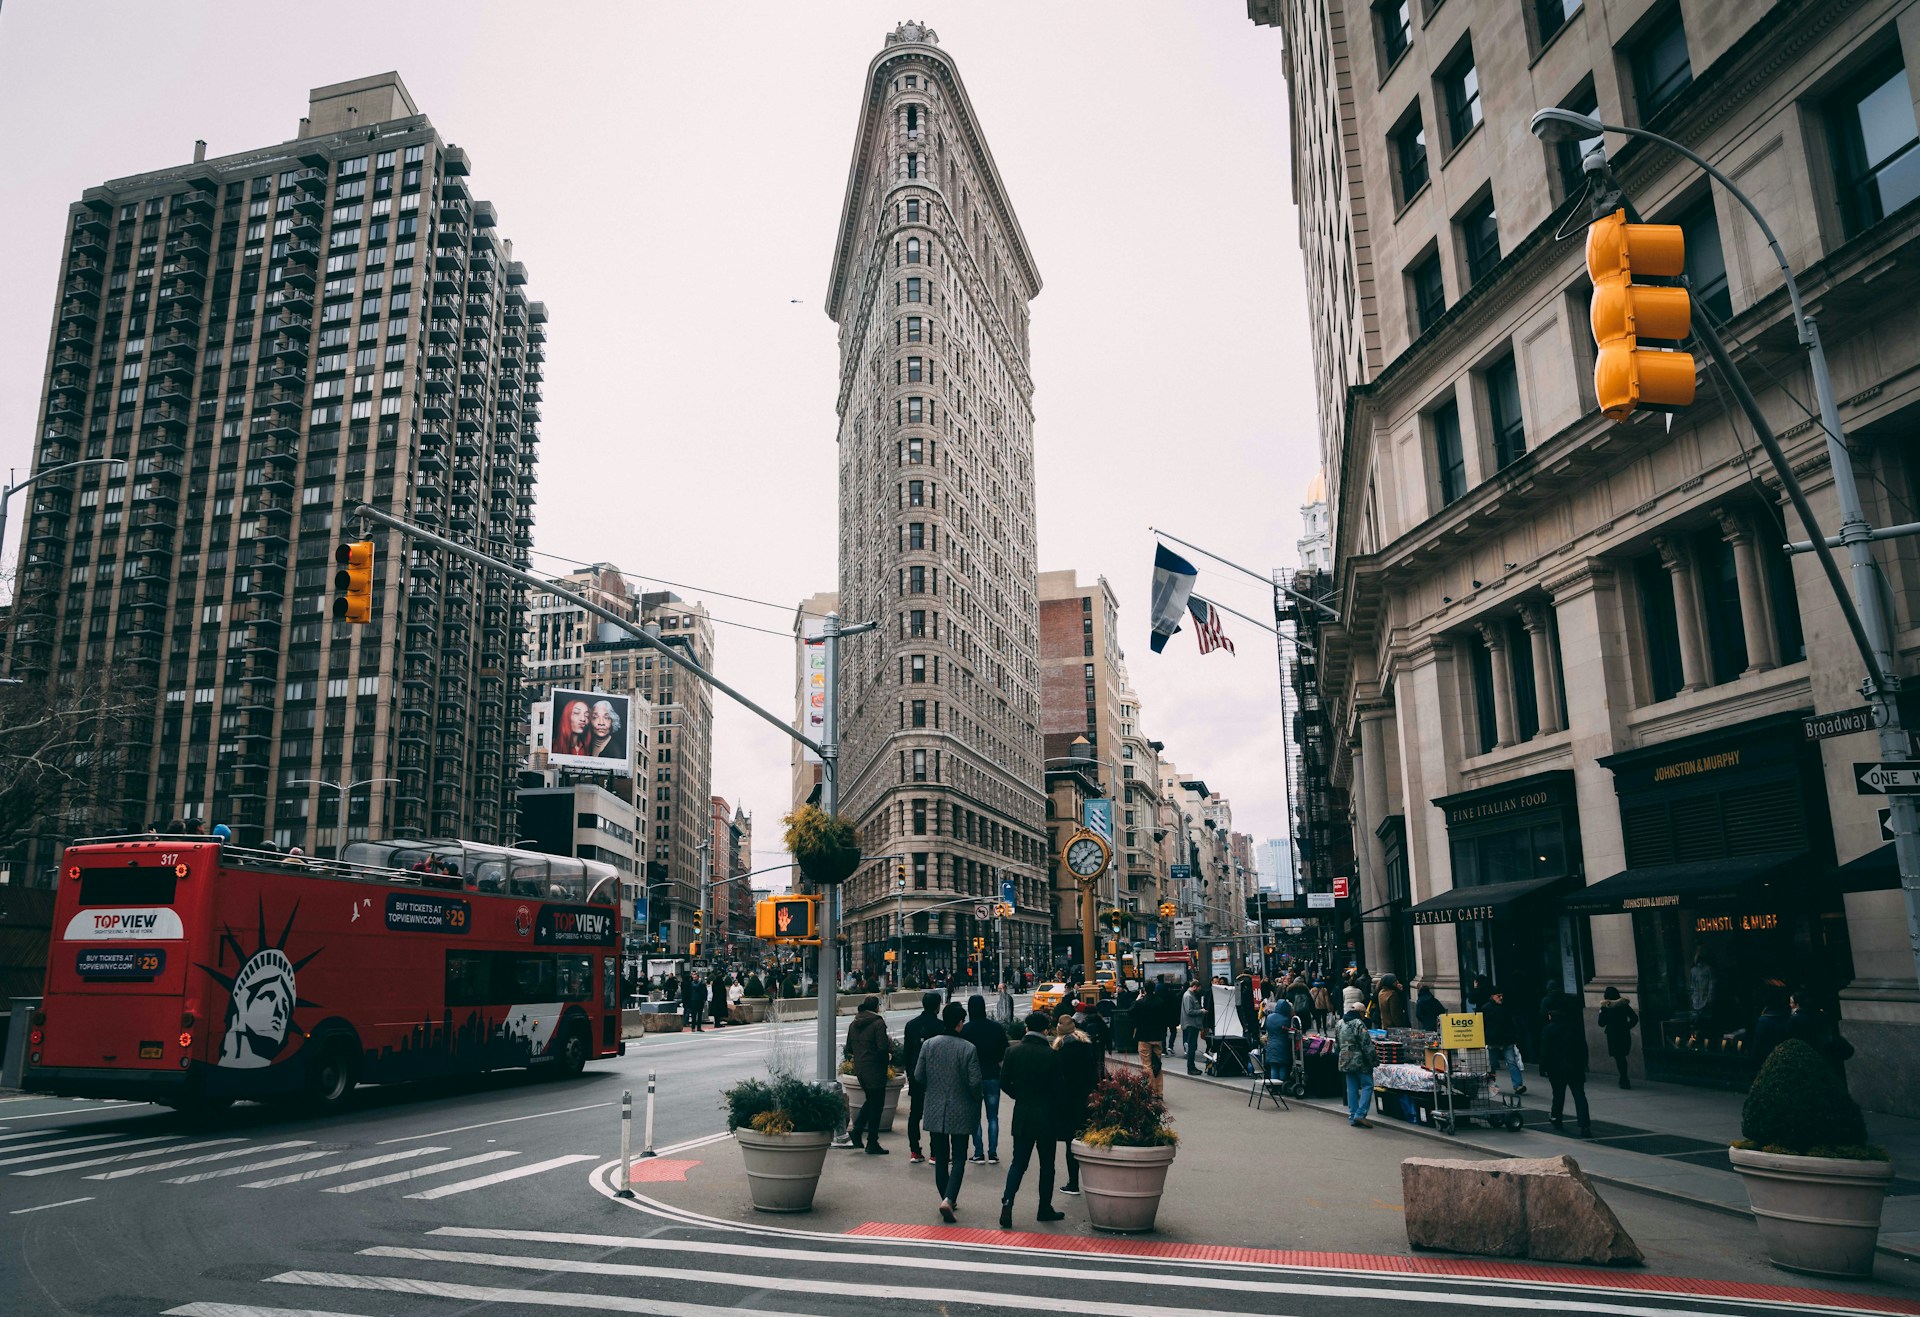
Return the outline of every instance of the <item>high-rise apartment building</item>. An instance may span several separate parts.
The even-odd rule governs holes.
[[[638,640],[557,595],[535,592],[530,599],[531,624],[522,639],[530,707],[559,687],[635,696],[652,722],[646,738],[651,757],[645,773],[634,780],[634,805],[647,842],[650,928],[671,950],[683,951],[694,936],[693,914],[700,908],[699,840],[711,831],[712,690]],[[703,604],[688,604],[669,591],[635,593],[617,569],[602,562],[556,579],[555,584],[605,607],[645,629],[704,670],[712,671],[714,648],[713,624]]]
[[[1880,527],[1912,521],[1920,474],[1919,414],[1903,383],[1920,359],[1911,282],[1886,278],[1920,253],[1920,128],[1914,112],[1920,9],[1912,0],[1573,4],[1562,0],[1251,0],[1249,14],[1283,30],[1333,550],[1331,580],[1301,573],[1303,593],[1338,593],[1339,625],[1299,628],[1301,713],[1316,795],[1294,822],[1302,876],[1316,890],[1335,826],[1347,834],[1368,965],[1434,980],[1442,997],[1483,973],[1523,1004],[1564,992],[1592,1009],[1615,987],[1641,1012],[1632,1064],[1658,1080],[1743,1088],[1756,1054],[1737,1041],[1781,988],[1801,989],[1875,1065],[1852,1069],[1852,1093],[1869,1107],[1916,1113],[1920,1094],[1898,1077],[1920,1067],[1920,1002],[1896,866],[1852,766],[1878,754],[1872,734],[1808,741],[1800,717],[1857,705],[1862,669],[1816,561],[1778,548],[1807,534],[1704,352],[1693,406],[1616,423],[1598,412],[1582,228],[1590,217],[1582,156],[1600,144],[1641,217],[1680,226],[1694,305],[1719,321],[1828,534],[1840,525],[1823,429],[1806,419],[1807,370],[1775,253],[1725,183],[1659,142],[1624,137],[1543,143],[1527,127],[1536,109],[1558,106],[1667,137],[1711,163],[1764,212],[1818,317],[1868,519]],[[1873,546],[1896,637],[1920,622],[1920,556],[1908,539]]]
[[[359,499],[506,559],[524,562],[530,541],[545,307],[527,298],[527,273],[499,233],[492,203],[475,200],[466,152],[445,142],[393,73],[315,89],[295,140],[190,163],[90,187],[70,209],[34,464],[37,470],[88,457],[123,458],[125,467],[85,467],[34,486],[6,660],[11,676],[55,683],[106,664],[152,694],[153,710],[124,748],[107,798],[71,801],[44,838],[177,820],[229,823],[240,840],[336,849],[338,794],[311,781],[372,782],[347,800],[346,836],[429,835],[509,842],[518,751],[508,713],[517,706],[524,593],[498,574],[378,531],[373,622],[353,627],[330,617],[334,547],[361,534],[348,512]]]
[[[845,912],[856,963],[877,965],[899,906],[935,964],[958,968],[973,937],[991,936],[962,897],[992,898],[1011,880],[1020,914],[1011,933],[1024,956],[1044,947],[1048,905],[1042,793],[1032,416],[1027,303],[1041,288],[1038,274],[955,63],[927,27],[910,22],[895,29],[869,67],[825,307],[839,327],[840,604],[847,620],[880,622],[879,632],[842,645],[839,806],[860,828],[865,853],[876,858],[845,886]],[[894,900],[894,863],[908,866],[906,898]]]

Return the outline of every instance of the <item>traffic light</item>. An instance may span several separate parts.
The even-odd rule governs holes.
[[[973,949],[977,952],[983,952],[985,948],[985,937],[975,937],[973,940]]]
[[[702,911],[696,910],[693,917],[693,925],[696,932],[702,931],[704,920]]]
[[[904,862],[896,863],[895,871],[896,883],[903,889],[906,883],[907,871],[907,867]]]
[[[1010,903],[1004,902],[996,903],[995,910],[996,917],[1001,918],[1012,918],[1015,913],[1015,907]]]
[[[1159,907],[1159,914],[1164,919],[1170,919],[1175,917],[1177,908],[1174,902],[1170,901],[1163,901]]]
[[[1684,231],[1677,225],[1627,223],[1624,208],[1589,225],[1587,239],[1587,267],[1593,282],[1590,318],[1597,348],[1595,387],[1600,410],[1612,420],[1623,421],[1641,406],[1671,411],[1692,404],[1695,391],[1695,367],[1690,353],[1643,347],[1640,340],[1681,341],[1690,334],[1691,300],[1686,287],[1635,284],[1635,278],[1681,276],[1685,269]]]
[[[697,958],[700,954],[701,942],[696,938],[689,943],[689,956]]]
[[[374,547],[371,541],[357,541],[337,546],[335,557],[340,566],[335,575],[334,618],[355,624],[369,623],[372,619],[371,599]]]
[[[815,904],[819,898],[810,896],[771,897],[756,905],[756,936],[782,943],[812,942],[819,936],[815,924]]]

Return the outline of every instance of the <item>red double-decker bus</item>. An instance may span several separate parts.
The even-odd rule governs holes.
[[[357,1083],[384,1083],[500,1068],[534,1067],[571,1077],[591,1058],[621,1054],[618,969],[620,934],[618,871],[597,862],[455,841],[351,843],[339,861],[240,848],[203,837],[170,840],[139,837],[75,844],[64,853],[43,1006],[32,1018],[25,1088],[60,1095],[148,1100],[183,1108],[217,1108],[235,1100],[306,1097],[325,1105],[340,1103]]]

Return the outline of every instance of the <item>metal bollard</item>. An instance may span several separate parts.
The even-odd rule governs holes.
[[[630,1185],[631,1139],[631,1091],[623,1091],[621,1102],[620,1151],[621,1157],[621,1169],[617,1196],[627,1198],[634,1197]]]
[[[655,1157],[654,1140],[654,1115],[656,1084],[656,1072],[649,1070],[646,1094],[647,1098],[645,1124],[645,1146],[640,1156],[648,1158]]]

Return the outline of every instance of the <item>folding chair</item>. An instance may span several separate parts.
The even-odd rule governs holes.
[[[1283,1081],[1268,1078],[1264,1049],[1250,1050],[1249,1055],[1251,1082],[1248,1104],[1258,1110],[1264,1097],[1270,1097],[1277,1103],[1277,1109],[1291,1110],[1283,1090]]]

